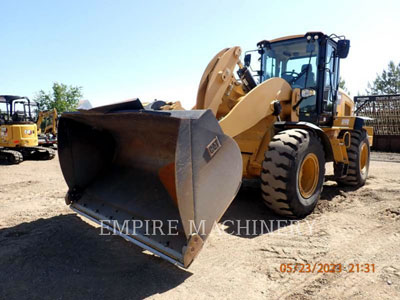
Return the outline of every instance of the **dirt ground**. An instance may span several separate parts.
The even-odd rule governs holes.
[[[29,161],[13,166],[0,165],[0,299],[139,299],[143,298],[192,299],[215,298],[246,299],[347,299],[400,299],[400,155],[373,153],[369,180],[365,186],[357,190],[337,186],[335,182],[327,181],[319,204],[315,212],[298,223],[288,224],[278,229],[272,226],[270,232],[247,234],[228,227],[213,231],[201,253],[188,270],[183,270],[147,252],[117,236],[99,236],[100,230],[77,216],[64,204],[64,195],[67,188],[62,176],[57,158],[51,161]],[[279,219],[262,204],[258,193],[254,190],[243,189],[225,214],[222,220],[263,220],[272,224]],[[307,273],[281,273],[280,266],[287,263],[310,263],[374,264],[375,272]]]

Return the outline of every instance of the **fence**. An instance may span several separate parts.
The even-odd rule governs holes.
[[[380,151],[400,152],[400,95],[382,95],[380,96],[362,96],[354,97],[357,115],[368,117],[372,119],[367,121],[367,126],[373,126],[374,130],[374,142],[373,149]]]

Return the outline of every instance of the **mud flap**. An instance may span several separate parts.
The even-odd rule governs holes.
[[[178,111],[161,111],[143,110],[139,101],[131,101],[130,106],[126,103],[73,113],[64,113],[59,121],[58,149],[61,168],[69,189],[66,198],[72,209],[144,248],[180,266],[188,267],[198,253],[210,233],[215,222],[219,220],[235,196],[240,186],[242,173],[242,160],[239,148],[235,141],[224,134],[212,112],[208,110]]]

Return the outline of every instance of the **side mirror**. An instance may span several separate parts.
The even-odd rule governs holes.
[[[244,65],[247,67],[249,67],[251,62],[251,54],[246,54],[244,58]]]
[[[342,58],[346,58],[348,55],[350,47],[350,40],[339,40],[337,43],[337,53],[338,57],[342,59]]]

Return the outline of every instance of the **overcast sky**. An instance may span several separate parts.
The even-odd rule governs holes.
[[[341,73],[352,95],[363,94],[368,82],[373,80],[387,65],[389,60],[400,61],[399,17],[400,1],[337,0],[333,1],[232,1],[88,1],[77,0],[61,1],[14,1],[0,0],[1,21],[0,32],[1,43],[0,58],[0,94],[13,94],[32,97],[40,90],[50,91],[53,82],[82,86],[84,95],[95,106],[135,97],[147,102],[154,99],[181,100],[187,109],[195,103],[198,84],[205,67],[213,56],[223,48],[237,45],[246,50],[255,49],[257,41],[313,31],[322,31],[327,34],[344,35],[351,40],[350,55],[341,63]]]

